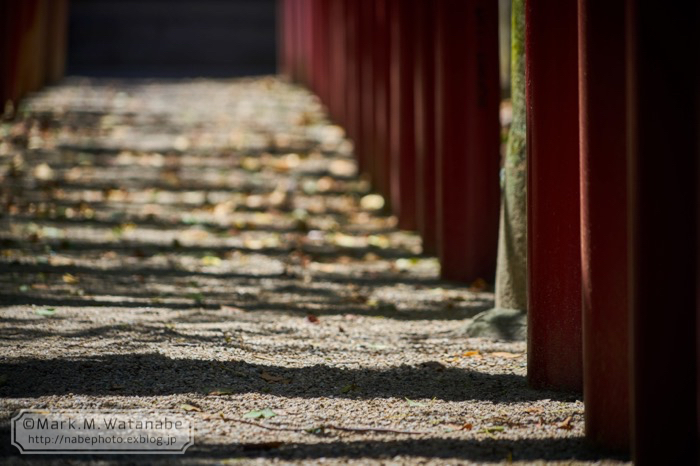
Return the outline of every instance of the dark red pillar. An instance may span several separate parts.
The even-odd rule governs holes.
[[[344,106],[345,110],[345,127],[349,136],[353,141],[354,147],[356,154],[359,150],[358,139],[357,141],[360,123],[360,102],[361,98],[360,89],[361,76],[359,63],[361,59],[359,45],[359,2],[352,0],[344,0],[345,14],[345,45],[346,49],[345,78],[345,90],[344,94],[345,100]],[[364,168],[360,166],[360,171]]]
[[[373,187],[384,197],[386,204],[390,206],[389,143],[390,131],[389,108],[390,104],[389,83],[389,33],[388,10],[388,0],[374,0],[374,28],[372,45],[374,82],[374,115],[373,150],[372,154],[374,169]]]
[[[295,24],[292,16],[293,0],[277,0],[277,22],[278,44],[278,73],[292,80],[293,46],[293,32]]]
[[[359,36],[358,41],[359,53],[360,93],[360,122],[356,150],[358,151],[360,168],[362,172],[368,174],[370,179],[374,181],[376,177],[375,173],[374,152],[375,115],[374,104],[375,97],[374,76],[374,0],[358,0],[359,6]]]
[[[698,374],[697,370],[698,262],[698,161],[700,157],[698,130],[700,123],[700,74],[698,70],[698,45],[700,41],[700,7],[697,2],[661,6],[635,0],[628,0],[628,86],[630,213],[630,253],[632,332],[633,459],[636,465],[681,464],[698,464]]]
[[[347,124],[345,117],[345,95],[347,92],[346,74],[345,67],[348,60],[345,37],[347,24],[345,13],[345,0],[330,0],[327,5],[328,9],[328,31],[330,48],[328,53],[329,67],[328,89],[329,97],[328,104],[332,119],[336,122],[343,125]]]
[[[68,2],[68,0],[48,0],[47,9],[47,17],[48,23],[46,37],[46,83],[54,83],[64,76],[67,51]]]
[[[435,67],[436,63],[435,44],[435,5],[427,0],[416,0],[414,4],[415,25],[414,66],[414,111],[416,174],[415,185],[417,227],[422,239],[424,254],[437,255],[436,232],[436,177],[435,108]]]
[[[16,106],[15,83],[18,72],[19,45],[21,37],[21,28],[18,20],[20,7],[17,2],[11,2],[5,1],[0,3],[0,21],[2,21],[2,27],[0,31],[0,57],[1,61],[0,66],[2,73],[0,73],[0,114],[4,111],[4,107],[7,102],[12,101]]]
[[[581,260],[579,218],[579,178],[577,24],[577,0],[526,0],[526,71],[527,93],[528,210],[528,381],[534,387],[576,390],[582,389]]]
[[[299,31],[300,49],[299,73],[300,77],[300,82],[310,87],[313,85],[312,81],[313,59],[313,42],[312,13],[312,0],[298,0]]]
[[[497,2],[490,0],[442,0],[436,4],[437,23],[436,110],[438,248],[442,278],[470,282],[478,278],[492,282],[495,274],[499,208],[499,122],[498,117],[500,94],[498,60],[498,19]]]
[[[628,310],[627,231],[625,39],[625,11],[623,3],[600,0],[579,0],[579,49],[581,240],[584,389],[586,436],[594,445],[621,451],[628,450],[630,428]]]
[[[416,227],[416,193],[415,186],[416,180],[414,108],[413,63],[415,53],[414,0],[389,0],[390,60],[390,154],[391,203],[393,211],[397,217],[399,228],[413,231]]]
[[[311,51],[312,55],[311,64],[311,89],[318,95],[322,102],[327,105],[329,100],[329,44],[328,11],[328,0],[306,0],[310,2],[311,16]]]

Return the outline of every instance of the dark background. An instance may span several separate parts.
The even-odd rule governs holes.
[[[242,76],[276,73],[276,0],[72,0],[70,6],[68,58],[68,74],[97,76],[152,77]]]

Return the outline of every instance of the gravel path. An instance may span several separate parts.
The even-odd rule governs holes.
[[[29,100],[22,118],[0,126],[0,165],[2,213],[0,220],[0,425],[2,462],[71,464],[88,462],[201,463],[456,464],[488,462],[617,463],[621,459],[588,450],[583,442],[583,406],[580,395],[530,390],[527,386],[525,343],[465,338],[461,333],[471,317],[492,305],[493,295],[478,282],[470,288],[439,281],[437,260],[422,255],[418,236],[395,229],[395,218],[381,214],[381,199],[369,192],[368,182],[357,177],[351,146],[339,128],[328,122],[316,98],[301,89],[267,77],[241,80],[123,81],[72,79]],[[183,412],[197,423],[196,440],[185,456],[19,456],[9,442],[9,418],[23,407],[92,409],[159,408]],[[274,417],[251,420],[247,412],[270,409]]]

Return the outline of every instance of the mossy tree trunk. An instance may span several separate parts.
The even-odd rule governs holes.
[[[514,340],[524,340],[527,334],[526,323],[527,296],[526,267],[527,246],[526,201],[527,172],[526,167],[526,112],[525,89],[525,19],[524,0],[513,0],[512,5],[511,50],[511,93],[513,117],[508,139],[502,182],[501,208],[495,292],[495,307],[474,317],[466,329],[467,336]]]
[[[525,19],[524,0],[513,0],[512,5],[511,50],[511,89],[513,118],[508,138],[504,167],[496,281],[496,308],[527,310],[526,264],[526,187],[527,181],[526,158],[526,110],[525,87]]]

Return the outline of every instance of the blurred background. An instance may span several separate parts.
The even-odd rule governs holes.
[[[205,76],[224,77],[251,75],[272,74],[276,72],[276,0],[71,0],[70,5],[68,35],[67,73],[74,75],[133,77],[188,77]]]

